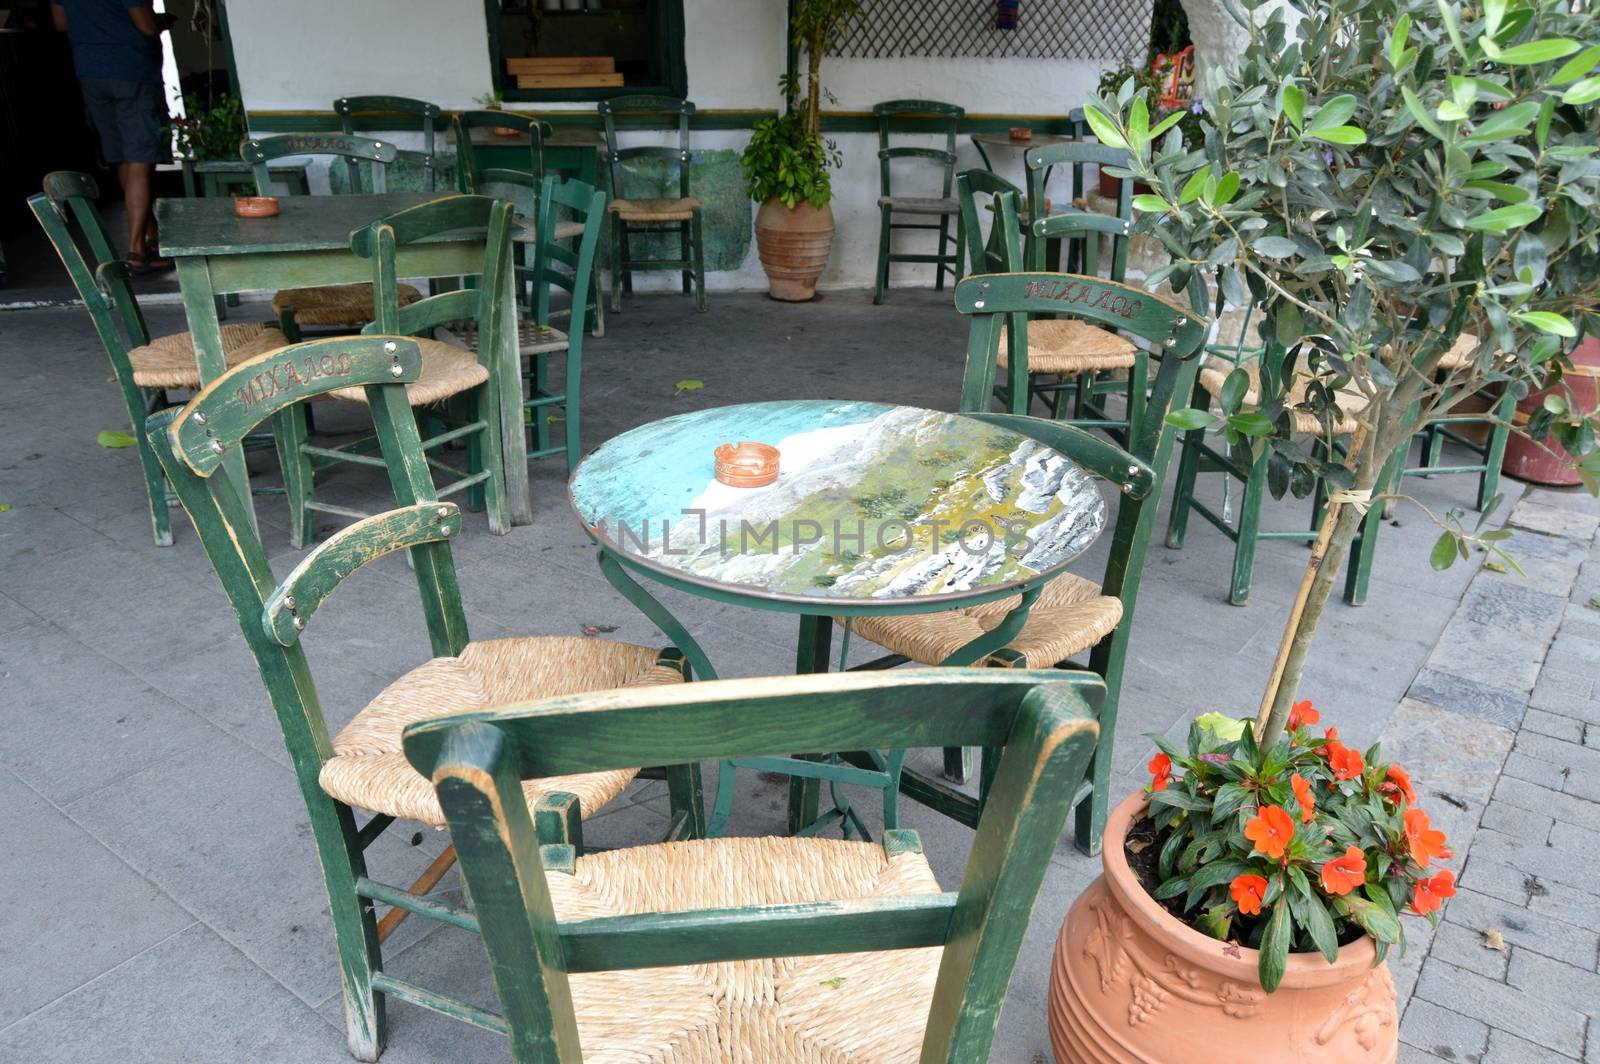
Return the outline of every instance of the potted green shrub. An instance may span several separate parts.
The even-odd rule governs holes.
[[[197,95],[184,95],[185,116],[171,119],[176,153],[180,158],[196,161],[220,160],[235,161],[239,160],[240,146],[246,135],[246,117],[240,98],[230,93],[223,93],[203,103]]]
[[[1147,283],[1168,282],[1202,312],[1212,307],[1213,284],[1231,306],[1257,308],[1262,387],[1252,403],[1243,373],[1222,387],[1216,414],[1184,409],[1169,415],[1181,428],[1213,427],[1244,454],[1270,453],[1269,484],[1275,494],[1308,494],[1320,478],[1332,492],[1247,745],[1209,752],[1202,743],[1180,752],[1194,798],[1152,826],[1189,838],[1194,858],[1181,914],[1166,913],[1143,886],[1144,917],[1208,936],[1213,953],[1233,959],[1260,927],[1262,954],[1285,954],[1283,971],[1336,971],[1308,949],[1326,944],[1288,862],[1264,868],[1265,893],[1246,902],[1219,887],[1264,808],[1285,805],[1283,789],[1299,770],[1321,751],[1291,726],[1298,685],[1326,603],[1367,508],[1398,499],[1391,462],[1421,429],[1491,383],[1519,396],[1554,385],[1558,392],[1520,431],[1564,446],[1589,490],[1600,491],[1597,416],[1566,396],[1574,346],[1600,326],[1600,24],[1587,8],[1520,1],[1366,0],[1355,5],[1286,0],[1263,17],[1246,1],[1248,42],[1235,67],[1205,71],[1203,148],[1187,150],[1175,114],[1154,121],[1147,92],[1127,91],[1089,104],[1086,119],[1101,141],[1130,150],[1132,172],[1153,190],[1135,198],[1138,231],[1152,234],[1172,255]],[[1343,912],[1317,883],[1343,955],[1346,934],[1367,933],[1371,958],[1382,961],[1389,923],[1414,872],[1396,858],[1388,825],[1370,835],[1339,813],[1335,823],[1293,821],[1291,839],[1308,847],[1300,873],[1358,847],[1367,866],[1359,893],[1377,910]],[[1221,976],[1185,964],[1186,952],[1172,962],[1194,979],[1125,985],[1124,1016],[1145,1015],[1162,994],[1209,999],[1212,1030],[1188,1033],[1182,1043],[1196,1061],[1235,1059],[1243,1021],[1264,1013],[1237,1004],[1274,989],[1271,965]],[[1370,984],[1338,1020],[1273,1045],[1264,1059],[1392,1060],[1392,1001]],[[1478,549],[1497,551],[1507,532],[1467,526],[1453,513],[1444,515],[1430,562],[1440,569]],[[1127,833],[1147,822],[1134,803],[1106,833],[1106,868],[1128,856]],[[1364,768],[1335,785],[1344,800],[1383,801],[1383,783]],[[1293,431],[1297,409],[1327,426],[1320,439]],[[1209,753],[1241,765],[1239,782],[1211,773]],[[1334,439],[1331,428],[1341,410],[1360,426],[1349,438]],[[1224,786],[1245,784],[1244,801],[1224,817]],[[1087,931],[1057,947],[1069,957],[1094,947]],[[1294,927],[1268,940],[1266,931],[1281,921]],[[1089,1051],[1070,1060],[1114,1059]],[[1085,1036],[1111,1040],[1110,1026]]]
[[[797,79],[786,76],[779,83],[790,103],[784,114],[758,121],[741,158],[750,195],[760,206],[754,223],[758,254],[769,279],[769,294],[784,301],[809,301],[830,253],[834,230],[829,169],[841,162],[837,145],[821,136],[820,107],[823,95],[819,74],[823,58],[843,37],[860,8],[860,0],[799,0],[793,9],[790,31],[795,46],[804,49],[807,62],[803,100],[795,107],[801,88]]]

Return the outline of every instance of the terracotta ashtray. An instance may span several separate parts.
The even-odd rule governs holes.
[[[237,216],[247,218],[263,218],[276,216],[279,212],[279,205],[277,197],[265,196],[255,196],[251,197],[235,197],[233,201],[234,211]]]
[[[1011,127],[1009,130],[1009,137],[1012,141],[1019,142],[1026,142],[1031,141],[1033,134],[1031,127]]]
[[[779,472],[779,451],[773,446],[759,442],[743,441],[736,444],[722,444],[715,449],[715,474],[717,480],[730,486],[752,488],[769,484],[777,479]]]

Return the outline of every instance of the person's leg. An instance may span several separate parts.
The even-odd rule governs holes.
[[[154,163],[131,162],[119,165],[119,176],[122,185],[128,226],[128,245],[130,257],[148,259],[156,258],[157,250],[152,212],[152,195],[151,191]]]

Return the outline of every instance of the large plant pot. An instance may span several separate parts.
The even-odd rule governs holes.
[[[785,301],[807,301],[814,298],[816,285],[829,256],[835,228],[831,204],[816,209],[804,201],[791,209],[774,197],[762,204],[757,213],[755,227],[758,254],[769,280],[769,293],[773,299]]]
[[[1280,988],[1268,995],[1257,981],[1258,952],[1212,939],[1178,921],[1148,895],[1127,864],[1123,843],[1130,825],[1145,812],[1146,798],[1138,793],[1118,806],[1108,818],[1102,860],[1104,873],[1075,901],[1062,927],[1053,961],[1049,994],[1049,1031],[1058,1064],[1235,1064],[1239,1061],[1358,1064],[1389,1064],[1398,1058],[1396,993],[1386,964],[1373,968],[1374,943],[1365,937],[1344,947],[1332,966],[1319,954],[1291,954]]]
[[[1581,483],[1581,478],[1574,469],[1574,458],[1550,436],[1536,443],[1515,432],[1508,436],[1502,467],[1504,473],[1520,480],[1549,485],[1573,485]],[[1539,409],[1547,395],[1554,393],[1570,399],[1576,410],[1586,413],[1593,412],[1600,403],[1600,339],[1590,337],[1581,342],[1571,356],[1575,370],[1564,375],[1562,385],[1532,392],[1517,404],[1516,423],[1525,427],[1531,413]]]

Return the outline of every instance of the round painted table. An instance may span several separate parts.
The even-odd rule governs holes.
[[[614,437],[582,460],[569,481],[570,505],[598,543],[601,573],[683,651],[696,676],[715,679],[716,670],[689,632],[635,577],[711,600],[795,614],[800,618],[797,672],[827,671],[833,618],[936,611],[1020,594],[1020,604],[997,626],[947,659],[945,665],[979,662],[1014,638],[1042,587],[1095,541],[1107,522],[1107,506],[1094,479],[1058,451],[979,416],[862,402],[806,400],[747,404],[689,412],[648,424]],[[733,488],[714,479],[716,446],[741,441],[768,442],[781,452],[778,480],[762,488]],[[712,824],[719,828],[732,787],[723,786]],[[801,809],[790,814],[792,830],[814,823]]]
[[[1063,135],[1035,133],[1027,140],[1018,140],[1011,137],[1008,132],[975,132],[970,135],[971,141],[983,160],[985,168],[993,172],[994,168],[985,149],[986,145],[992,147],[1007,147],[1025,151],[1028,148],[1066,143],[1073,141],[1073,137]]]

